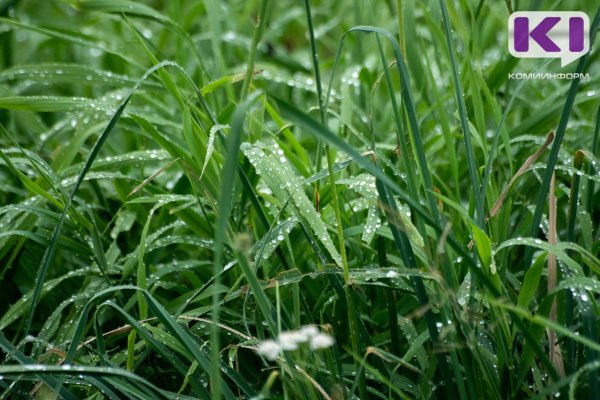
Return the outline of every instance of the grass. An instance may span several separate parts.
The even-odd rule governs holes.
[[[594,1],[541,2],[435,1],[193,1],[56,0],[45,2],[0,0],[0,388],[1,398],[72,399],[278,398],[289,399],[444,398],[483,399],[566,397],[600,399],[598,330],[600,275],[600,160],[599,53],[596,48],[566,70],[589,73],[589,80],[511,80],[509,72],[560,72],[559,61],[514,59],[505,51],[508,10],[582,10],[590,15],[592,40],[600,27],[600,11]]]

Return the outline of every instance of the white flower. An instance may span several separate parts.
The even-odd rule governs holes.
[[[309,342],[310,349],[314,350],[327,348],[333,345],[334,340],[329,334],[321,333],[316,325],[306,325],[297,330],[282,332],[276,340],[267,339],[258,345],[257,352],[268,359],[274,361],[280,355],[282,351],[293,351],[297,349],[301,343]]]
[[[318,328],[314,325],[308,325],[300,328],[299,331],[301,334],[308,338],[311,338],[319,334],[319,332]]]
[[[298,344],[308,341],[308,337],[304,334],[298,331],[289,331],[287,332],[282,332],[278,339],[280,345],[282,349],[288,351],[295,350],[298,348]]]
[[[310,346],[311,350],[323,349],[332,346],[334,342],[333,338],[329,335],[324,333],[318,333],[318,334],[312,337],[310,341]]]
[[[281,348],[279,344],[275,341],[270,339],[262,342],[258,347],[257,352],[261,355],[272,361],[274,360],[279,356]]]

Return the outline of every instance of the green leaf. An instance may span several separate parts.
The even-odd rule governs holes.
[[[275,142],[271,145],[261,142],[253,143],[242,143],[241,150],[278,199],[285,204],[290,197],[294,206],[293,210],[295,215],[308,223],[313,233],[328,251],[337,265],[342,266],[341,257],[332,240],[323,221],[304,192],[302,181],[293,171],[282,151]]]

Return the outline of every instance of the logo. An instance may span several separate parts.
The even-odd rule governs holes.
[[[589,50],[589,18],[584,12],[515,12],[509,16],[508,25],[508,49],[511,55],[518,58],[560,58],[562,68],[586,54]]]

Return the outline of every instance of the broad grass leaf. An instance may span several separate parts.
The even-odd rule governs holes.
[[[290,198],[294,206],[294,213],[307,222],[316,238],[323,244],[337,265],[341,267],[341,257],[334,245],[323,221],[304,192],[302,181],[291,168],[282,151],[276,143],[270,145],[260,142],[252,144],[246,142],[241,144],[241,149],[259,174],[265,181],[277,198],[284,203]]]

